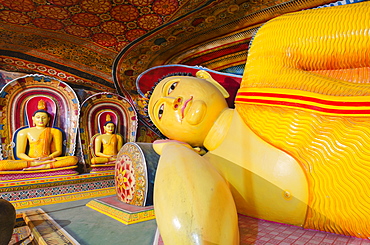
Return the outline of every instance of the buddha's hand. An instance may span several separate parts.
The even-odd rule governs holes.
[[[53,158],[48,156],[49,157],[42,157],[36,158],[36,159],[32,161],[32,166],[35,166],[48,163],[56,161],[57,160]]]
[[[161,155],[162,153],[163,148],[167,145],[172,144],[179,144],[191,149],[197,153],[201,155],[205,154],[206,152],[205,150],[199,147],[197,147],[193,148],[192,146],[187,143],[175,140],[157,140],[153,142],[153,148],[157,154]]]
[[[117,157],[118,156],[114,155],[109,157],[109,161],[116,161]]]
[[[25,170],[36,170],[49,169],[51,168],[50,164],[44,163],[45,164],[40,164],[32,166],[32,162],[31,165],[31,166],[27,168],[22,169]]]

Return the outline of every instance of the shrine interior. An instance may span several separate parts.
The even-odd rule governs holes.
[[[9,167],[0,170],[0,197],[9,201],[16,208],[16,224],[10,244],[78,244],[97,245],[132,244],[139,245],[164,244],[158,231],[153,206],[153,189],[154,177],[159,157],[150,146],[156,140],[166,138],[148,118],[146,93],[151,90],[154,82],[150,76],[158,78],[158,74],[149,75],[138,84],[139,75],[157,66],[179,65],[185,70],[197,66],[217,72],[229,74],[238,82],[223,85],[236,92],[243,74],[250,46],[257,31],[270,20],[281,15],[318,8],[328,8],[367,1],[360,0],[20,0],[0,0],[0,123],[1,145],[0,160],[21,162],[15,138],[25,128],[30,127],[37,108],[49,112],[47,127],[54,127],[62,130],[64,158],[51,163],[46,160],[41,171],[35,166],[26,165],[17,169]],[[239,215],[240,244],[370,244],[369,240],[269,222]],[[96,139],[104,141],[104,136],[109,135],[106,126],[110,123],[114,126],[113,134],[119,147],[112,150],[111,157],[98,153]],[[47,104],[42,108],[40,100]]]

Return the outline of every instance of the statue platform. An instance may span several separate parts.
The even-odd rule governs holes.
[[[112,218],[117,220],[127,225],[133,224],[149,220],[155,219],[154,206],[136,206],[124,203],[117,198],[115,194],[114,196],[104,197],[93,200],[85,205],[89,207]]]
[[[115,194],[114,173],[106,173],[90,173],[78,175],[53,177],[34,179],[0,182],[0,197],[11,202],[17,210],[27,208],[58,203],[74,201],[84,199],[113,195]]]

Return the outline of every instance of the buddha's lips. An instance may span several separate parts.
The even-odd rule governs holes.
[[[193,99],[192,95],[191,98],[187,100],[186,100],[181,109],[182,119],[183,119],[185,115],[184,114],[187,104]]]

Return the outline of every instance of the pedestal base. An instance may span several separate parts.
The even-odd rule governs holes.
[[[58,203],[73,201],[90,198],[113,195],[115,194],[114,181],[114,176],[110,173],[91,173],[79,175],[71,176],[53,177],[30,180],[14,181],[0,182],[0,197],[11,202],[17,210],[20,209]]]
[[[111,197],[106,197],[93,200],[85,205],[97,211],[117,220],[127,225],[128,225],[145,221],[155,219],[154,209],[153,206],[145,206],[147,207],[129,205],[118,200],[117,196],[109,196]]]

